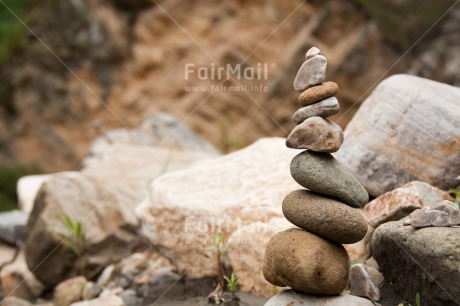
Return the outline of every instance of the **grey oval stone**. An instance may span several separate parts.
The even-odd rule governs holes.
[[[304,187],[314,192],[329,196],[336,198],[353,207],[362,207],[369,202],[368,193],[355,177],[344,168],[331,154],[327,153],[313,152],[307,150],[294,157],[290,165],[291,174],[295,181]]]
[[[293,114],[292,118],[295,123],[298,124],[311,117],[319,116],[320,117],[326,118],[335,114],[339,112],[340,109],[338,100],[334,97],[330,97],[314,104],[303,107],[299,109]]]
[[[321,84],[325,79],[326,75],[327,59],[321,55],[317,55],[305,61],[300,68],[295,79],[294,84],[294,89],[298,91],[303,91],[308,88],[315,85]]]
[[[368,227],[365,219],[358,210],[333,199],[327,198],[304,189],[290,192],[285,198],[282,205],[283,213],[287,220],[296,225],[308,231],[316,234],[331,241],[343,244],[348,244],[355,243],[363,239],[367,232]]]

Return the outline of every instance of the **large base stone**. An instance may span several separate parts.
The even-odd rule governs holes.
[[[416,294],[420,294],[423,305],[437,306],[460,305],[460,258],[460,227],[431,227],[416,230],[410,226],[403,226],[401,222],[389,222],[377,228],[373,236],[372,245],[375,257],[387,281],[392,283],[395,289],[399,291],[402,297],[413,305]]]

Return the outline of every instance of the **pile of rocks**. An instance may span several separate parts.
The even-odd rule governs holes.
[[[308,189],[296,190],[287,195],[283,202],[283,213],[288,221],[299,227],[280,232],[271,239],[266,250],[263,271],[265,279],[276,286],[284,287],[288,286],[296,290],[311,294],[332,295],[341,293],[347,285],[350,268],[349,256],[341,244],[356,243],[365,236],[368,228],[366,221],[357,208],[363,207],[368,201],[368,194],[364,188],[330,153],[338,151],[343,141],[342,130],[338,125],[326,119],[339,111],[339,104],[334,95],[339,91],[335,82],[324,82],[326,71],[327,61],[318,48],[311,48],[306,55],[306,60],[301,67],[294,82],[294,88],[301,92],[299,102],[302,107],[293,116],[293,120],[298,124],[288,136],[286,143],[289,148],[300,149],[307,149],[293,158],[290,169],[292,177],[302,186]]]

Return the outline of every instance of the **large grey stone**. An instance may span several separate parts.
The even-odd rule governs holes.
[[[300,185],[314,192],[330,196],[339,199],[353,207],[363,207],[368,201],[368,194],[364,188],[353,175],[344,169],[340,163],[331,155],[327,153],[320,153],[309,151],[305,151],[295,156],[291,163],[291,175]]]
[[[373,306],[374,304],[370,301],[366,299],[352,295],[348,295],[342,294],[334,296],[327,296],[311,295],[303,293],[293,290],[285,290],[272,297],[264,306]]]
[[[460,227],[429,227],[421,229],[415,229],[409,226],[403,226],[401,221],[385,223],[378,227],[374,233],[372,243],[374,257],[378,262],[386,280],[391,283],[404,299],[412,304],[417,293],[421,294],[421,299],[425,305],[441,306],[456,305],[460,304],[460,259]]]
[[[362,183],[371,195],[378,196],[414,180],[424,181],[443,190],[459,185],[460,161],[460,88],[409,75],[395,75],[381,82],[371,95],[360,108],[345,130],[345,140],[341,149],[336,156]]]
[[[142,223],[142,232],[155,246],[161,253],[169,258],[181,274],[186,272],[189,278],[202,278],[206,276],[216,276],[217,266],[212,252],[206,247],[212,245],[214,234],[219,231],[225,240],[231,237],[237,232],[259,222],[263,229],[272,219],[283,217],[281,206],[282,200],[287,193],[299,188],[298,184],[290,177],[289,164],[297,151],[286,148],[284,138],[264,138],[243,149],[221,157],[197,162],[187,169],[166,174],[154,180],[151,186],[150,193],[136,209],[136,214]],[[240,281],[245,289],[258,294],[267,292],[267,288],[272,288],[266,282],[262,283],[258,274],[246,274],[245,278]],[[254,241],[248,242],[243,250],[247,256],[259,256],[265,244]],[[228,246],[227,256],[233,259],[237,256],[242,256],[242,249]],[[236,261],[232,261],[238,271],[243,268]]]
[[[321,84],[325,80],[326,74],[327,61],[325,57],[321,55],[317,55],[305,61],[300,68],[294,81],[294,89],[298,91],[303,91],[308,88],[315,85]]]

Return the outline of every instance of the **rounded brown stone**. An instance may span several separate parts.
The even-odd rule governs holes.
[[[343,246],[324,239],[314,234],[301,229],[294,229],[294,228],[279,233],[272,238],[268,244],[265,254],[263,272],[265,279],[274,285],[281,287],[288,286],[305,293],[316,294],[332,295],[341,293],[345,288],[347,284],[349,272],[349,257]]]
[[[368,227],[366,221],[362,215],[358,210],[336,200],[319,195],[304,189],[290,192],[285,198],[282,205],[283,213],[288,221],[308,231],[316,234],[324,238],[340,244],[348,244],[355,243],[363,239],[367,232]]]
[[[325,82],[319,85],[314,86],[307,89],[300,94],[298,99],[300,106],[306,106],[320,101],[333,96],[337,94],[339,90],[338,85],[334,82]]]

